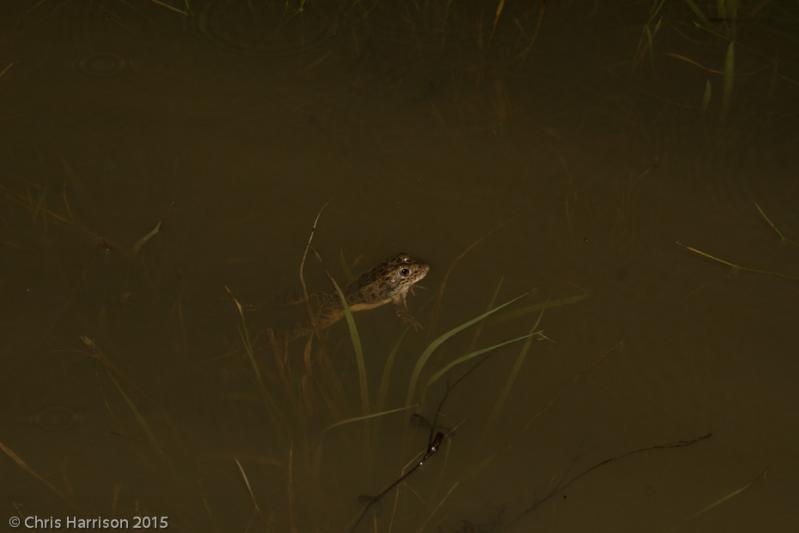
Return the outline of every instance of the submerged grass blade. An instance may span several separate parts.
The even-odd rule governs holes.
[[[537,311],[569,305],[577,303],[589,297],[589,292],[547,301],[516,309],[496,316],[491,322],[494,323],[499,323],[518,318]]]
[[[768,468],[760,473],[753,479],[750,482],[743,486],[730,492],[699,510],[694,513],[687,518],[686,521],[690,521],[695,519],[721,505],[733,498],[741,494],[750,488],[754,484],[761,479],[765,479],[768,471]]]
[[[505,4],[505,0],[498,0],[493,21],[491,35],[489,40],[493,41],[494,36],[503,12]]]
[[[294,475],[294,469],[293,465],[294,461],[294,450],[293,444],[289,446],[287,476],[288,515],[289,525],[289,529],[291,533],[297,533],[297,522],[295,504]]]
[[[62,492],[39,474],[32,468],[17,454],[0,440],[0,450],[14,462],[17,466],[46,487],[49,490],[72,507],[74,507],[74,505],[70,499]]]
[[[684,0],[687,5],[697,18],[700,25],[703,29],[708,29],[710,26],[709,20],[704,12],[697,4],[694,0]]]
[[[502,411],[524,363],[531,347],[535,334],[539,327],[546,309],[546,305],[543,305],[535,323],[531,329],[529,336],[523,345],[506,380],[501,392],[494,405],[485,426],[488,431],[494,424]]]
[[[190,12],[187,10],[182,9],[172,5],[162,0],[150,0],[155,4],[160,6],[168,10],[179,14],[185,16],[189,16]]]
[[[722,121],[726,121],[732,104],[733,91],[734,87],[735,67],[735,42],[731,41],[727,48],[723,78],[722,105]]]
[[[739,265],[725,259],[714,256],[708,253],[688,245],[686,245],[676,240],[676,244],[699,256],[703,257],[722,264],[729,267],[735,271],[740,271],[773,276],[788,280],[799,280],[799,275],[782,274],[783,273],[756,268]]]
[[[417,531],[419,533],[423,533],[427,528],[427,526],[436,514],[438,512],[454,491],[459,485],[461,481],[455,481],[450,487],[446,494],[442,498],[420,526]]]
[[[273,397],[269,392],[264,381],[260,368],[256,359],[254,349],[251,340],[242,306],[232,293],[228,286],[224,286],[225,290],[233,302],[240,320],[239,332],[243,347],[256,379],[260,395],[267,411],[279,433],[282,433],[281,416]]]
[[[705,72],[719,75],[723,75],[723,71],[716,69],[711,68],[691,58],[681,54],[671,52],[667,52],[665,55],[674,59],[684,62],[700,69]]]
[[[310,297],[304,274],[304,269],[308,254],[310,250],[320,217],[330,201],[324,203],[317,213],[307,240],[299,266],[299,278],[305,303],[310,326],[314,329],[314,332],[318,335],[316,326]]]
[[[472,351],[478,340],[485,326],[485,322],[482,322],[476,327],[468,348],[467,351]],[[496,302],[499,293],[504,282],[504,277],[501,277],[498,282],[487,307],[486,310],[487,311],[493,308]]]
[[[144,433],[151,447],[157,456],[170,470],[174,475],[176,472],[159,442],[146,420],[135,404],[114,376],[111,371],[106,370],[106,373],[134,416],[143,433]]]
[[[546,2],[541,1],[538,5],[538,12],[534,29],[525,48],[518,54],[517,61],[522,64],[526,62],[526,60],[533,48],[541,29],[546,9]]]
[[[326,427],[322,432],[322,439],[324,435],[331,430],[346,425],[369,420],[412,409],[417,406],[415,404],[407,406],[386,410],[345,419]]]
[[[438,322],[439,315],[449,278],[452,273],[461,260],[486,238],[486,235],[470,243],[451,263],[444,275],[438,290],[432,307],[430,323],[428,331],[435,332]]]
[[[42,201],[41,197],[37,204],[30,196],[30,194],[26,197],[7,188],[1,185],[0,186],[0,192],[3,192],[8,198],[37,216],[41,213],[45,214],[55,220],[68,225],[74,222],[66,215],[61,214],[41,205]]]
[[[705,113],[709,107],[712,97],[712,86],[709,79],[707,78],[704,91],[701,103],[701,109],[702,113]]]
[[[755,206],[761,216],[765,221],[779,237],[782,244],[785,244],[793,241],[785,236],[785,235],[780,229],[767,215],[764,210],[760,207],[758,203],[755,203]]]
[[[388,394],[388,390],[391,382],[391,376],[398,352],[403,340],[410,329],[405,328],[398,338],[391,350],[385,362],[378,391],[377,404],[377,410],[379,411],[383,409]]]
[[[340,267],[345,277],[346,282],[348,283],[354,279],[354,275],[352,269],[349,264],[345,257],[345,253],[343,247],[339,251],[339,259]]]
[[[427,389],[440,379],[455,367],[470,361],[480,356],[498,349],[507,345],[519,342],[530,338],[543,332],[540,331],[534,331],[528,334],[518,337],[484,348],[468,353],[454,360],[433,374],[426,383],[421,397],[424,399]],[[419,403],[423,404],[423,400]]]
[[[9,63],[4,67],[0,71],[0,78],[2,78],[14,65],[14,63],[12,62],[10,63]]]
[[[148,442],[156,455],[170,471],[174,475],[176,471],[147,421],[125,389],[116,378],[115,374],[121,376],[119,371],[108,358],[104,351],[100,348],[92,338],[83,335],[81,338],[82,343],[91,351],[91,355],[99,361],[108,377],[119,393],[135,418],[137,423],[144,434]]]
[[[444,333],[429,344],[418,359],[413,369],[406,397],[405,404],[409,405],[413,403],[413,398],[416,392],[416,388],[422,372],[429,359],[437,349],[439,347],[448,340],[462,331],[484,320],[490,316],[520,300],[529,294],[525,293],[502,304]]]
[[[633,57],[633,68],[637,67],[643,61],[645,57],[649,57],[650,66],[654,72],[654,39],[660,28],[663,20],[662,11],[666,0],[659,0],[653,4],[650,9],[649,16],[643,27],[636,50]]]
[[[366,414],[370,412],[370,405],[368,385],[368,376],[361,341],[353,315],[345,296],[341,288],[332,276],[329,277],[334,286],[342,304],[344,315],[355,354],[358,373],[361,401],[361,408],[363,413]]]
[[[250,497],[254,510],[263,518],[263,514],[258,503],[253,491],[251,484],[245,471],[243,467],[238,458],[234,457],[233,459],[237,466],[244,482],[247,491]]]
[[[154,237],[160,232],[162,226],[162,222],[163,221],[159,220],[152,230],[147,233],[134,244],[132,248],[132,252],[133,256],[138,255],[143,246],[145,245]]]

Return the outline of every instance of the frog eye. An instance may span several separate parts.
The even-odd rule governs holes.
[[[408,268],[402,268],[400,271],[400,275],[403,277],[407,277],[409,275],[410,271]]]

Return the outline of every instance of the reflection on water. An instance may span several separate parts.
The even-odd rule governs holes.
[[[580,2],[202,2],[19,2],[3,25],[5,50],[0,56],[4,167],[0,174],[0,332],[0,471],[8,515],[168,515],[171,529],[190,531],[433,531],[438,532],[699,530],[708,531],[795,530],[799,525],[791,498],[798,488],[795,380],[799,220],[796,141],[799,11],[787,2],[735,3]],[[424,329],[408,329],[385,303],[396,296],[354,301],[359,312],[346,316],[329,279],[346,288],[362,272],[406,249],[431,266],[406,303]],[[311,317],[322,292],[336,315],[335,324],[297,339],[286,333]]]

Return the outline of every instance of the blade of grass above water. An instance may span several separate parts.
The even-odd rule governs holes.
[[[362,347],[361,340],[350,308],[342,289],[331,275],[330,280],[334,286],[342,304],[344,315],[355,354],[358,372],[361,400],[361,405],[362,411],[365,415],[369,413],[370,407],[367,372]]]
[[[495,313],[513,304],[528,295],[530,293],[525,293],[494,308],[446,332],[431,342],[418,359],[413,369],[406,397],[405,404],[410,405],[415,394],[417,385],[423,369],[430,358],[439,346],[462,331],[484,320]]]

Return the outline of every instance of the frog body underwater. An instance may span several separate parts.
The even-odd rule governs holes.
[[[424,262],[405,253],[400,253],[361,275],[342,291],[352,312],[373,309],[392,302],[396,307],[396,315],[417,331],[422,325],[408,312],[406,298],[413,287],[428,274],[430,267]],[[322,330],[336,323],[344,317],[344,308],[338,294],[335,292],[316,295],[311,299],[314,324],[301,326],[288,335],[290,340],[310,334],[316,329]]]

